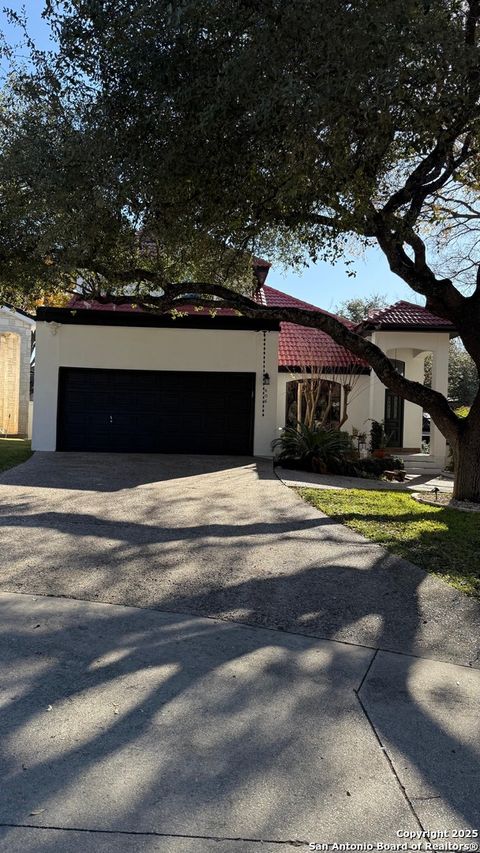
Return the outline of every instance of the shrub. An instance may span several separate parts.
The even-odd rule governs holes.
[[[372,456],[360,459],[357,451],[353,448],[352,439],[348,433],[330,429],[311,429],[300,423],[297,427],[286,427],[278,438],[272,442],[272,448],[275,452],[274,464],[280,463],[283,467],[345,476],[379,478],[387,470],[404,468],[403,460],[389,455],[379,459]]]
[[[372,452],[383,447],[384,447],[384,431],[383,424],[373,419],[371,423],[370,438],[370,451]]]
[[[275,460],[282,463],[286,467],[299,467],[303,469],[337,473],[347,459],[354,456],[351,439],[348,433],[325,429],[311,429],[303,424],[298,424],[297,427],[286,427],[278,438],[272,442],[272,448],[275,452]]]
[[[403,460],[397,457],[389,456],[384,456],[383,458],[371,457],[367,457],[358,461],[355,465],[359,476],[369,476],[380,477],[385,470],[395,470],[404,468]]]

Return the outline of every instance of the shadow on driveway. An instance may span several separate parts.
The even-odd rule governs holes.
[[[31,596],[5,596],[4,643],[6,657],[2,733],[9,773],[3,801],[3,822],[25,823],[47,802],[46,812],[33,817],[39,824],[82,826],[89,820],[116,828],[148,827],[180,833],[269,840],[288,845],[294,839],[338,841],[341,828],[348,841],[366,841],[368,833],[420,825],[411,804],[419,801],[430,827],[479,825],[478,746],[470,733],[477,730],[478,702],[469,702],[478,680],[463,690],[463,673],[475,680],[477,671],[447,664],[435,678],[435,695],[457,696],[458,726],[451,724],[418,686],[417,655],[479,667],[480,610],[477,603],[319,514],[268,474],[268,462],[206,469],[205,457],[182,466],[178,478],[149,479],[137,487],[120,487],[119,456],[110,462],[118,488],[112,497],[95,487],[95,471],[83,473],[82,488],[44,485],[44,459],[40,460],[36,485],[34,456],[27,479],[1,480],[2,589],[133,605],[176,613],[168,615],[141,610],[126,611],[78,602],[37,599],[30,613]],[[380,649],[361,690],[370,724],[355,696],[375,649]],[[323,644],[285,631],[343,642]],[[376,737],[394,758],[392,770]],[[234,621],[269,629],[252,632]],[[196,613],[226,621],[199,620]]]
[[[113,453],[41,452],[37,451],[31,459],[31,464],[25,463],[0,474],[0,483],[36,488],[114,492],[152,483],[224,472],[228,473],[237,468],[250,468],[258,477],[271,479],[275,477],[272,462],[251,457],[208,455]]]
[[[45,826],[119,832],[158,832],[164,835],[242,840],[260,846],[260,839],[288,847],[298,841],[396,841],[396,828],[418,829],[418,823],[354,694],[372,661],[372,651],[209,620],[48,598],[6,595],[1,600],[3,699],[0,727],[5,782],[0,799],[0,824]],[[398,777],[412,773],[432,800],[443,828],[475,826],[479,816],[474,776],[479,756],[473,745],[442,728],[408,689],[409,673],[419,662],[393,654],[386,663],[388,678],[395,681],[394,701],[404,722],[413,715],[417,733],[404,725],[393,725],[384,711],[385,697],[376,659],[362,690],[378,735],[398,757]],[[419,734],[434,751],[432,761],[425,752]],[[375,691],[380,691],[381,706],[376,706]],[[454,678],[463,670],[450,666]],[[467,736],[476,736],[472,724]]]

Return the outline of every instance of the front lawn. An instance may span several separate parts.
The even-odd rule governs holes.
[[[25,461],[32,455],[30,440],[16,439],[5,439],[0,437],[0,473]]]
[[[398,555],[437,575],[465,593],[480,597],[480,513],[470,513],[416,503],[408,493],[388,491],[365,491],[357,489],[341,490],[326,490],[303,488],[297,490],[301,497],[324,513]]]

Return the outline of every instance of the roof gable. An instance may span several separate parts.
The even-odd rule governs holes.
[[[401,300],[389,306],[373,311],[355,327],[357,331],[370,330],[407,330],[454,331],[454,327],[451,322],[435,315],[425,307]]]
[[[34,327],[35,325],[35,320],[30,314],[7,303],[0,304],[0,315],[9,320],[14,321],[23,326]]]
[[[288,322],[280,322],[279,356],[279,367],[287,369],[313,366],[333,370],[359,370],[368,368],[367,362],[357,357],[335,342],[327,333],[319,329],[303,326]],[[299,308],[310,311],[321,311],[326,314],[337,319],[349,328],[353,328],[353,323],[346,319],[292,296],[265,285],[257,290],[254,298],[260,304],[271,307]]]
[[[337,319],[350,328],[354,325],[350,320],[325,310],[317,306],[299,299],[269,286],[265,285],[262,287],[258,288],[253,298],[260,304],[273,307],[300,308],[304,310],[319,311]]]

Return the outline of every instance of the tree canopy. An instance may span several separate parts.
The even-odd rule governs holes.
[[[393,267],[420,294],[435,299],[434,275],[425,262],[415,225],[427,221],[433,229],[453,208],[460,216],[458,197],[447,205],[446,194],[472,187],[478,179],[478,3],[461,0],[394,0],[386,5],[382,0],[304,0],[295,4],[274,0],[260,4],[188,0],[175,4],[154,0],[138,3],[127,0],[49,0],[45,9],[58,43],[58,52],[49,57],[37,53],[35,74],[14,77],[9,109],[4,103],[3,141],[7,185],[29,175],[30,199],[42,236],[47,232],[42,200],[56,210],[72,209],[70,220],[62,222],[55,261],[68,271],[76,259],[109,274],[110,280],[131,261],[138,261],[132,235],[142,228],[156,248],[150,264],[168,279],[232,271],[231,249],[245,249],[292,263],[340,256],[347,236],[379,241]]]
[[[450,340],[449,353],[448,396],[452,405],[456,407],[469,407],[473,402],[478,392],[479,382],[477,369],[473,361],[457,339]],[[430,354],[425,358],[425,383],[431,386],[432,360]]]
[[[349,240],[377,243],[393,271],[424,299],[431,310],[453,322],[477,368],[480,364],[480,277],[475,248],[479,216],[480,0],[299,0],[267,0],[260,4],[247,0],[183,0],[175,4],[159,0],[47,0],[44,9],[58,43],[52,55],[33,52],[30,69],[14,68],[4,88],[0,119],[0,292],[33,295],[51,287],[72,287],[79,281],[99,296],[138,300],[156,310],[173,310],[194,293],[202,304],[231,304],[242,312],[319,326],[353,352],[367,359],[387,387],[427,409],[454,447],[480,447],[480,398],[475,399],[469,417],[460,422],[440,394],[400,376],[380,349],[322,312],[268,309],[252,302],[251,254],[259,254],[290,265],[340,257]],[[480,469],[473,491],[480,497]]]
[[[335,308],[336,314],[350,320],[355,323],[360,323],[372,311],[386,307],[389,304],[386,296],[376,293],[372,293],[371,295],[362,297],[362,296],[347,299],[338,304]]]

